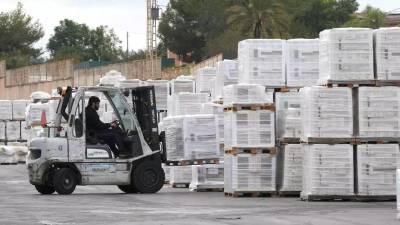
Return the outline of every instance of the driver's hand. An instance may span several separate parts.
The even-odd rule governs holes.
[[[112,128],[117,128],[118,126],[119,125],[115,122],[111,123],[111,125]]]

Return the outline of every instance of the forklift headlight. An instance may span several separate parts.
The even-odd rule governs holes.
[[[31,159],[36,160],[34,159],[39,159],[41,156],[41,149],[34,149],[30,148],[29,151],[30,151],[30,155]]]

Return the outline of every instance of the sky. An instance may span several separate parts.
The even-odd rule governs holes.
[[[74,20],[75,22],[87,24],[89,27],[94,28],[101,25],[106,25],[114,30],[121,40],[123,49],[126,49],[126,33],[129,32],[129,49],[133,50],[146,49],[146,0],[0,0],[0,12],[15,9],[17,2],[21,2],[24,6],[26,12],[41,23],[44,29],[45,36],[35,45],[44,49],[49,39],[53,33],[54,27],[58,25],[60,21],[66,18]],[[385,11],[389,11],[400,7],[400,0],[358,0],[361,10],[368,4],[380,8]],[[163,11],[170,0],[158,0],[160,6]]]

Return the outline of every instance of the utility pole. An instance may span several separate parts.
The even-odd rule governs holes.
[[[146,59],[150,61],[151,67],[151,76],[154,78],[159,76],[159,74],[154,74],[156,73],[157,51],[157,22],[159,19],[159,8],[157,2],[157,0],[146,0],[147,2],[147,50]]]
[[[126,49],[126,58],[130,57],[129,56],[129,32],[127,32],[126,37],[126,44],[127,42]]]

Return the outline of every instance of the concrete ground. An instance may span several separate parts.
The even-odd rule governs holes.
[[[203,225],[207,224],[230,225],[264,225],[269,224],[290,225],[294,224],[317,225],[355,225],[400,224],[400,220],[396,220],[396,202],[367,203],[347,202],[303,202],[293,198],[232,198],[224,197],[223,193],[196,193],[190,192],[186,189],[175,189],[168,187],[163,188],[160,193],[149,195],[136,194],[130,195],[124,194],[114,186],[78,186],[74,194],[67,196],[62,196],[55,194],[46,196],[38,194],[34,188],[27,180],[27,173],[24,165],[15,165],[11,166],[0,166],[0,224],[45,224],[52,225],[81,224],[129,224],[174,225],[178,224]]]

